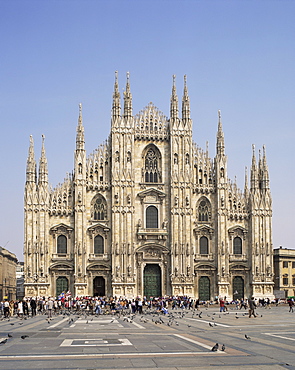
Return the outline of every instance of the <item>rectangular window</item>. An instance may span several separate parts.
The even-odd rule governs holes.
[[[284,261],[283,264],[283,268],[288,268],[288,261]]]
[[[289,278],[285,277],[283,279],[283,285],[288,285],[288,279]]]
[[[292,262],[292,268],[295,268],[295,262]]]
[[[295,277],[293,277],[292,280],[292,285],[295,286]]]

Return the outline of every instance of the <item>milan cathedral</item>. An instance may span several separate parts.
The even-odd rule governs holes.
[[[202,150],[193,141],[189,94],[185,76],[180,115],[177,91],[174,76],[170,105],[170,118],[166,116],[150,102],[139,114],[133,115],[130,82],[128,73],[122,108],[116,72],[113,94],[111,128],[108,139],[89,155],[86,155],[82,109],[80,104],[77,131],[73,173],[53,190],[49,188],[47,161],[43,136],[38,171],[35,158],[33,138],[31,136],[27,163],[24,204],[25,214],[24,256],[25,260],[25,292],[27,296],[55,296],[70,290],[73,296],[96,296],[153,297],[169,295],[187,296],[208,300],[220,296],[234,299],[251,296],[273,298],[272,203],[269,182],[269,174],[264,146],[257,160],[254,145],[249,182],[246,170],[244,190],[240,190],[235,183],[228,178],[224,136],[220,112],[218,118],[215,157],[210,159],[208,149]]]

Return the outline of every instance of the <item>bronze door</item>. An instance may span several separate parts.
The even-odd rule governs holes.
[[[210,300],[210,281],[208,277],[206,276],[201,276],[199,280],[199,297],[200,301],[206,301]]]
[[[244,281],[242,277],[241,276],[237,276],[233,278],[233,298],[234,300],[239,299],[243,299],[244,297]]]
[[[68,279],[65,277],[58,277],[56,281],[56,297],[58,297],[62,292],[67,293],[69,289],[68,284]]]
[[[161,286],[161,269],[159,265],[155,264],[147,264],[144,269],[144,296],[148,299],[151,297],[159,297],[162,295]]]
[[[93,281],[93,296],[105,296],[105,279],[103,277],[99,276],[97,276]]]

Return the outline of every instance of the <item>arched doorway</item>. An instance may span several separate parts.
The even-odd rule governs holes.
[[[62,292],[66,293],[69,289],[68,283],[68,279],[65,277],[58,277],[56,280],[56,297],[58,297]]]
[[[243,299],[244,297],[244,279],[240,276],[235,276],[233,279],[233,298],[234,300],[239,299]]]
[[[205,276],[201,276],[199,280],[199,285],[198,289],[199,293],[199,297],[200,301],[206,301],[210,300],[210,282],[209,277]]]
[[[157,264],[147,264],[144,269],[143,280],[144,290],[144,296],[148,299],[151,297],[159,297],[162,295],[161,282],[161,269],[159,265]]]
[[[98,276],[93,279],[93,296],[105,296],[105,279],[103,277],[99,276]]]

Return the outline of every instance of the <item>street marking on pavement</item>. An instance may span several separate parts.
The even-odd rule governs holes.
[[[96,354],[98,353],[90,354],[92,353],[84,354],[66,354],[56,355],[58,354],[48,355],[44,354],[40,355],[8,355],[0,356],[0,360],[15,360],[38,359],[56,359],[56,360],[60,359],[83,358],[104,358],[109,357],[113,358],[128,357],[161,357],[192,356],[197,356],[202,355],[200,356],[207,355],[212,356],[212,351],[206,352],[187,352],[181,351],[183,352],[166,352],[144,353],[146,352],[138,353],[108,353]],[[225,355],[225,353],[221,351],[216,351],[218,352],[214,352],[214,356],[219,355]]]
[[[279,338],[288,340],[295,341],[295,338],[291,338],[276,334],[277,333],[265,333],[263,334]],[[286,332],[283,334],[290,334],[294,335],[294,332]],[[281,334],[280,332],[279,334]]]
[[[141,329],[146,329],[146,328],[139,324],[133,321],[132,323],[134,323],[132,324]]]
[[[212,324],[216,323],[216,326],[228,327],[232,327],[231,325],[221,324],[217,322],[213,321],[201,320],[200,319],[186,318],[188,320],[197,321],[208,324],[210,323]]]
[[[212,346],[209,346],[205,344],[189,338],[187,338],[181,335],[177,334],[172,334],[175,336],[190,342],[198,345],[207,349],[211,350]]]
[[[67,318],[65,318],[60,321],[48,327],[50,328],[54,328],[59,325],[60,325],[64,322],[70,320]]]
[[[127,345],[132,346],[131,342],[127,339],[126,338],[122,339],[107,339],[99,338],[97,339],[66,339],[62,342],[60,346],[63,347],[77,347],[81,346],[83,347],[88,346],[86,347],[93,346],[125,346]]]

